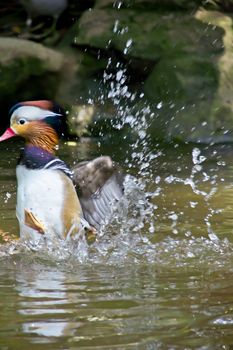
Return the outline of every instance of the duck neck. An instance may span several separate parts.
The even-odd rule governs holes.
[[[40,129],[41,128],[36,128],[32,134],[26,140],[26,146],[34,146],[42,149],[50,153],[55,154],[58,144],[59,141],[58,136],[56,132],[53,128],[48,125],[42,125],[44,126]]]

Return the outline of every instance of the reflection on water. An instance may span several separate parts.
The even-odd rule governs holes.
[[[22,256],[4,263],[8,267],[1,276],[1,331],[0,343],[2,347],[6,345],[15,349],[19,338],[21,348],[37,348],[36,344],[42,344],[46,349],[63,348],[114,348],[124,349],[147,348],[205,348],[209,349],[220,348],[221,344],[232,344],[232,324],[233,320],[232,307],[232,284],[231,279],[232,271],[205,269],[201,270],[196,266],[176,267],[153,264],[131,264],[127,266],[127,274],[125,265],[111,266],[84,264],[86,265],[73,265],[72,271],[66,266],[48,266],[30,261],[30,257]],[[27,263],[28,258],[30,262],[30,269]],[[13,269],[14,264],[18,265]]]
[[[58,246],[46,245],[33,250],[26,244],[14,241],[3,243],[18,233],[14,210],[16,189],[14,171],[17,157],[16,144],[9,142],[7,152],[1,147],[0,198],[0,226],[2,241],[0,252],[1,265],[0,270],[0,349],[48,349],[231,349],[233,345],[233,283],[232,279],[233,261],[232,229],[233,225],[232,146],[214,146],[207,148],[187,147],[155,148],[153,154],[148,155],[149,163],[138,162],[139,150],[132,158],[129,153],[125,164],[126,145],[118,146],[118,142],[111,141],[111,150],[108,142],[100,144],[98,140],[70,146],[63,145],[59,154],[70,163],[74,163],[78,152],[80,160],[107,153],[111,155],[137,177],[136,181],[130,177],[127,181],[125,198],[119,204],[114,217],[93,245],[82,247],[84,253],[80,254],[80,247],[63,243]]]

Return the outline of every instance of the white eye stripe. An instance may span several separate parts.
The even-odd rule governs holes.
[[[39,120],[43,119],[47,117],[58,116],[62,114],[55,113],[49,110],[45,110],[38,107],[32,106],[23,106],[18,108],[12,113],[11,120],[16,118],[20,118],[25,119],[32,121],[35,120]]]

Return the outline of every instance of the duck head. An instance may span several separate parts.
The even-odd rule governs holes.
[[[15,136],[20,136],[26,139],[26,145],[32,145],[43,148],[50,152],[54,152],[60,138],[63,134],[65,130],[65,114],[62,108],[58,105],[50,101],[44,100],[39,101],[29,101],[18,103],[11,108],[10,113],[10,126],[0,138],[0,142]]]

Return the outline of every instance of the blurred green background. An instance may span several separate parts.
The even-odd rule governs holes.
[[[233,1],[195,0],[70,0],[41,1],[37,0],[11,0],[7,2],[0,1],[0,78],[1,128],[5,127],[8,121],[8,110],[11,105],[21,100],[40,99],[54,99],[70,110],[69,119],[70,133],[79,136],[88,132],[99,133],[99,124],[110,124],[122,118],[122,110],[127,107],[134,114],[138,111],[143,114],[143,108],[149,108],[150,112],[148,132],[152,138],[164,141],[177,140],[184,142],[200,142],[205,143],[232,142],[233,138],[233,50],[232,46],[233,38],[232,23]]]

